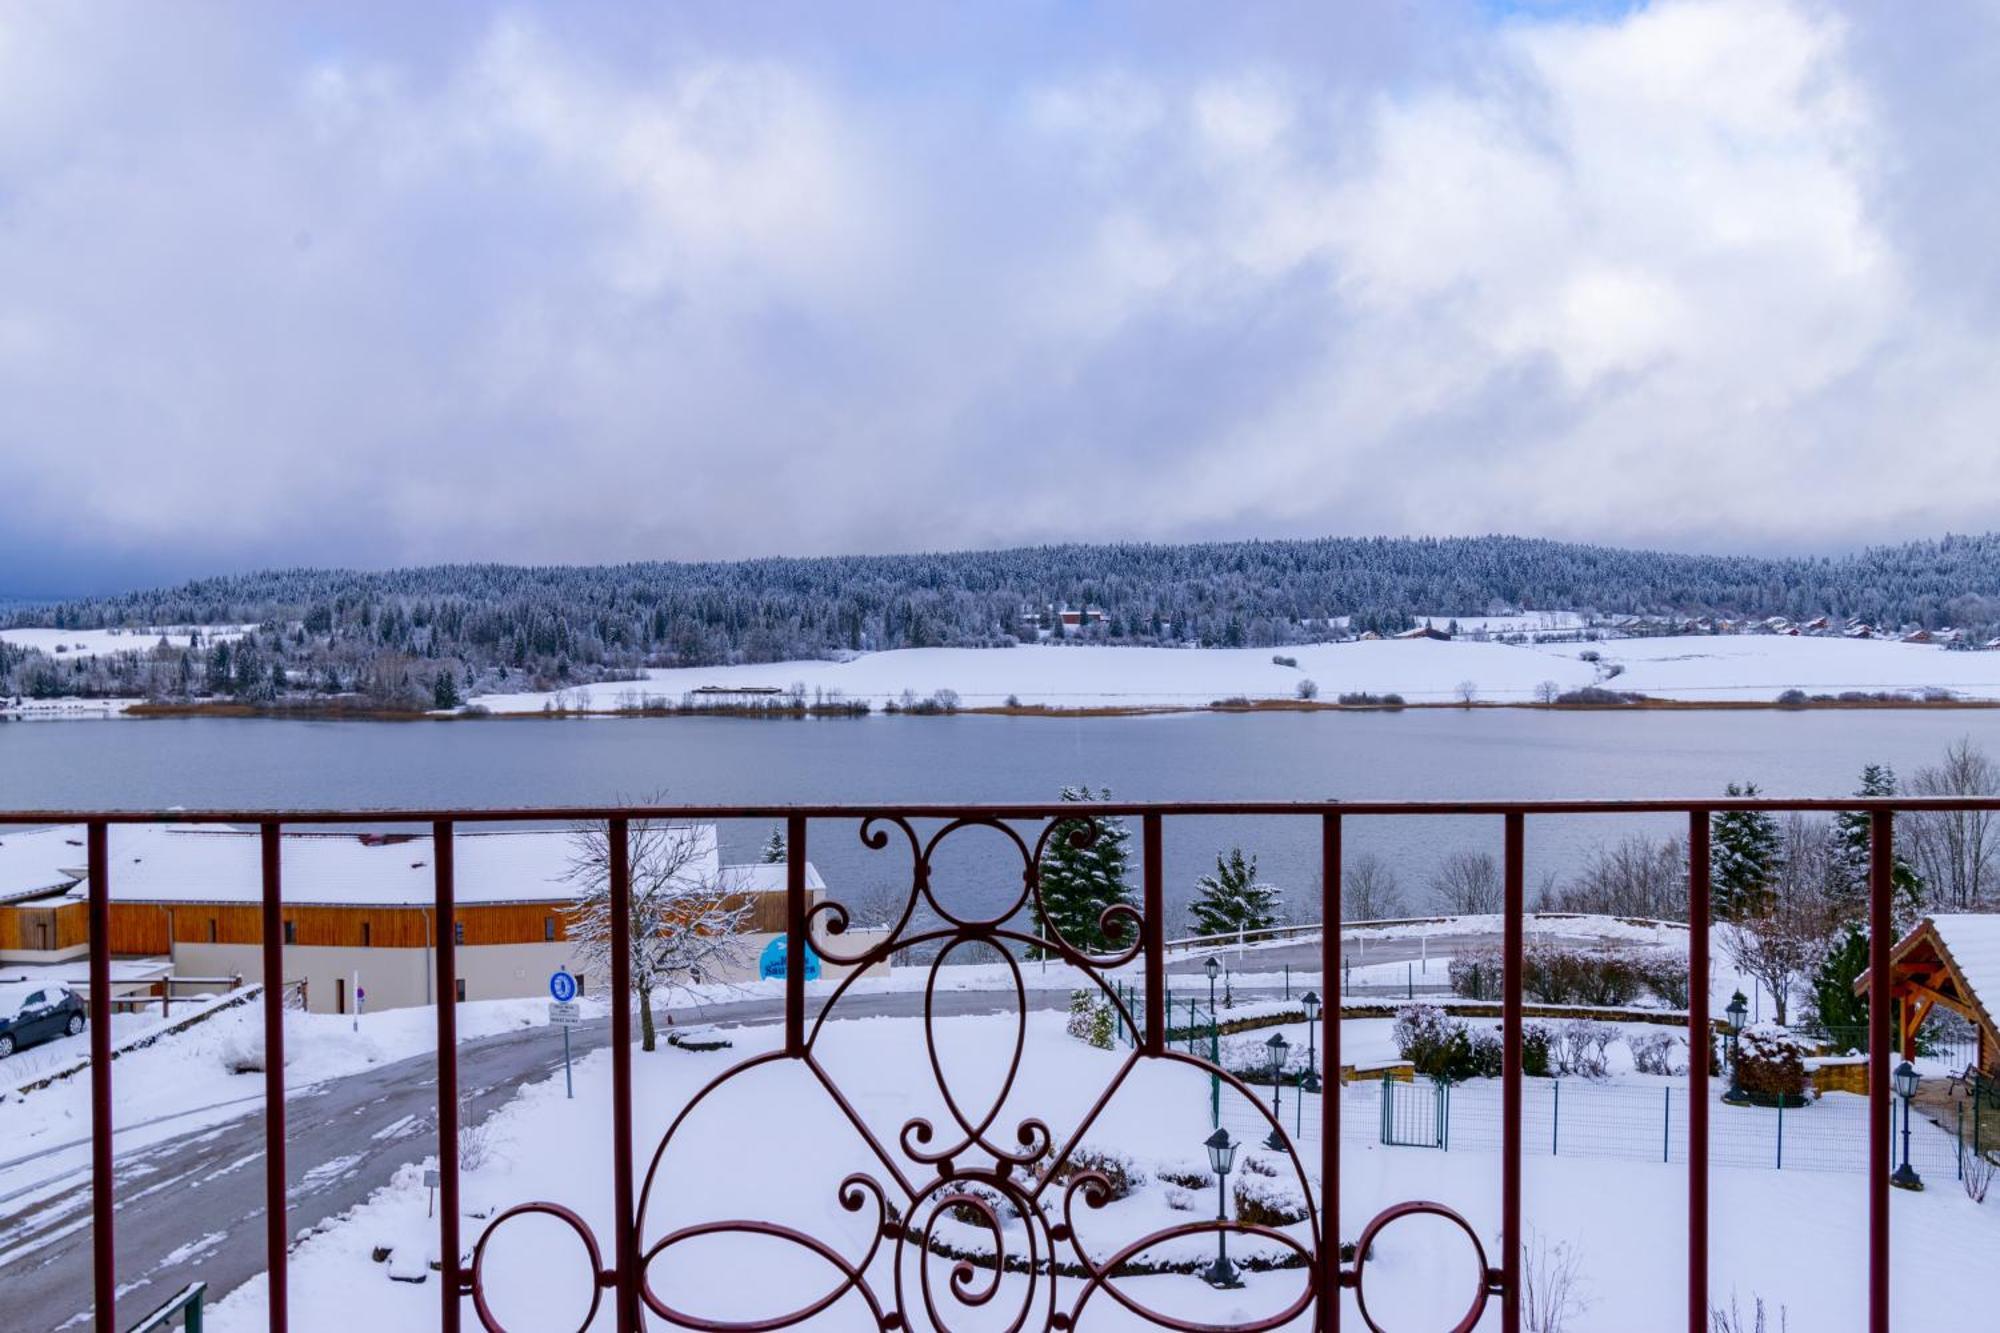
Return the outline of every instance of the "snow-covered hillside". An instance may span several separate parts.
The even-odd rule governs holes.
[[[34,627],[0,629],[0,641],[39,651],[51,656],[74,659],[151,650],[163,636],[176,646],[186,646],[192,633],[199,632],[202,643],[241,638],[252,626],[223,625],[219,626],[177,626],[158,628],[67,629]]]
[[[1565,691],[1600,683],[1661,698],[1770,700],[1792,687],[1815,693],[1943,688],[1971,698],[2000,698],[2000,653],[1951,652],[1929,645],[1761,635],[1676,637],[1524,646],[1466,641],[1398,640],[1297,646],[1282,651],[1297,667],[1279,665],[1271,649],[1181,649],[1046,645],[999,649],[907,649],[831,661],[652,670],[646,682],[605,683],[561,692],[485,695],[476,702],[496,712],[539,711],[546,707],[609,711],[635,704],[644,696],[675,701],[697,688],[802,687],[875,703],[951,689],[965,707],[992,707],[1008,701],[1061,708],[1126,707],[1199,707],[1224,698],[1291,699],[1303,680],[1313,680],[1323,701],[1348,692],[1397,693],[1411,703],[1456,701],[1465,687],[1480,701],[1527,702],[1546,681]],[[1601,665],[1582,660],[1584,651],[1601,655]],[[1607,679],[1612,663],[1625,670]]]

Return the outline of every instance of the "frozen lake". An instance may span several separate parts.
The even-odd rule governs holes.
[[[1894,710],[1572,713],[1523,710],[1414,710],[1398,714],[1308,713],[1091,718],[977,716],[810,721],[687,718],[385,723],[186,718],[0,724],[0,808],[491,806],[603,803],[665,789],[670,800],[692,803],[1051,800],[1062,785],[1087,782],[1127,799],[1428,799],[1713,796],[1729,781],[1753,781],[1773,796],[1835,796],[1851,791],[1863,762],[1887,762],[1906,775],[1964,735],[2000,754],[2000,711]],[[1169,902],[1181,902],[1218,851],[1238,843],[1260,855],[1265,875],[1285,886],[1299,914],[1311,917],[1318,862],[1312,820],[1168,820],[1166,843]],[[1350,849],[1379,851],[1397,864],[1413,909],[1424,909],[1423,880],[1443,852],[1471,845],[1499,851],[1499,819],[1351,820]],[[1563,876],[1596,844],[1639,826],[1666,833],[1682,821],[1597,818],[1529,821],[1529,890],[1548,872]],[[853,829],[815,826],[809,852],[837,892],[906,883],[906,858],[862,849]],[[724,829],[725,852],[747,859],[768,830],[762,824]],[[1002,871],[998,840],[973,847]],[[999,892],[980,875],[970,893]]]

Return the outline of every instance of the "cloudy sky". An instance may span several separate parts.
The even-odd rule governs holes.
[[[1844,7],[1812,0],[1661,0],[1645,5],[1454,0],[1235,6],[1147,4],[226,5],[0,0],[0,593],[66,592],[275,564],[610,560],[940,548],[1052,540],[1498,531],[1702,550],[1817,551],[1995,525],[2000,489],[2000,8],[1974,1]]]

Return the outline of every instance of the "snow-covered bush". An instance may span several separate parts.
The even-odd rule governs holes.
[[[1437,1006],[1418,1003],[1399,1009],[1391,1034],[1401,1058],[1410,1062],[1417,1073],[1445,1081],[1458,1081],[1470,1076],[1472,1061],[1472,1043],[1465,1024],[1448,1016]]]
[[[1234,1192],[1236,1219],[1244,1224],[1280,1227],[1304,1220],[1308,1211],[1303,1193],[1295,1179],[1286,1179],[1250,1169],[1250,1163],[1258,1159],[1245,1158],[1245,1170],[1235,1178]]]
[[[1548,1077],[1552,1070],[1552,1051],[1556,1042],[1551,1030],[1545,1023],[1531,1022],[1523,1024],[1522,1054],[1524,1075],[1532,1077]]]
[[[1460,952],[1453,957],[1447,968],[1450,985],[1454,994],[1468,999],[1489,1000],[1501,998],[1503,981],[1502,954],[1496,949],[1475,949]]]
[[[1768,1105],[1782,1103],[1789,1106],[1803,1105],[1808,1081],[1804,1060],[1813,1050],[1812,1044],[1777,1023],[1765,1022],[1750,1025],[1743,1029],[1738,1041],[1738,1081],[1742,1089],[1755,1101]]]
[[[1623,951],[1574,949],[1541,942],[1526,950],[1523,969],[1523,991],[1528,997],[1550,1004],[1585,1004],[1599,1006],[1616,1006],[1630,1003],[1639,993],[1641,982],[1635,958]]]
[[[1069,1036],[1103,1049],[1111,1049],[1114,1043],[1114,1028],[1113,1013],[1109,1000],[1095,989],[1078,989],[1071,992],[1066,1030]]]
[[[1688,1063],[1682,1058],[1685,1048],[1685,1040],[1674,1033],[1661,1030],[1643,1033],[1629,1038],[1628,1042],[1638,1073],[1677,1076],[1688,1072]]]
[[[1127,1198],[1134,1189],[1146,1183],[1146,1176],[1129,1155],[1117,1150],[1085,1143],[1077,1146],[1064,1161],[1057,1165],[1047,1174],[1058,1183],[1065,1183],[1079,1173],[1094,1173],[1106,1179],[1108,1189],[1107,1202]]]
[[[1640,979],[1661,1003],[1671,1008],[1685,1009],[1690,1001],[1690,975],[1689,964],[1685,954],[1673,952],[1658,952],[1640,955],[1637,964]]]
[[[1556,1031],[1556,1042],[1552,1054],[1556,1072],[1563,1076],[1601,1079],[1608,1076],[1607,1048],[1617,1032],[1612,1026],[1593,1019],[1573,1019],[1562,1024]]]
[[[265,1043],[261,1027],[250,1023],[236,1022],[230,1024],[220,1035],[216,1047],[219,1060],[226,1071],[232,1074],[262,1073],[265,1068]]]
[[[1156,1164],[1154,1175],[1165,1184],[1191,1191],[1214,1189],[1215,1177],[1207,1164],[1190,1159]]]
[[[1496,1078],[1501,1077],[1504,1071],[1504,1043],[1499,1030],[1484,1028],[1471,1031],[1469,1057],[1470,1077]]]

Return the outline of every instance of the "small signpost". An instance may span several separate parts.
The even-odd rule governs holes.
[[[573,1082],[571,1063],[570,1027],[581,1021],[581,1005],[575,1000],[578,991],[576,979],[564,969],[560,969],[551,975],[549,985],[552,1001],[549,1006],[549,1023],[562,1027],[564,1044],[566,1098],[573,1099]]]

